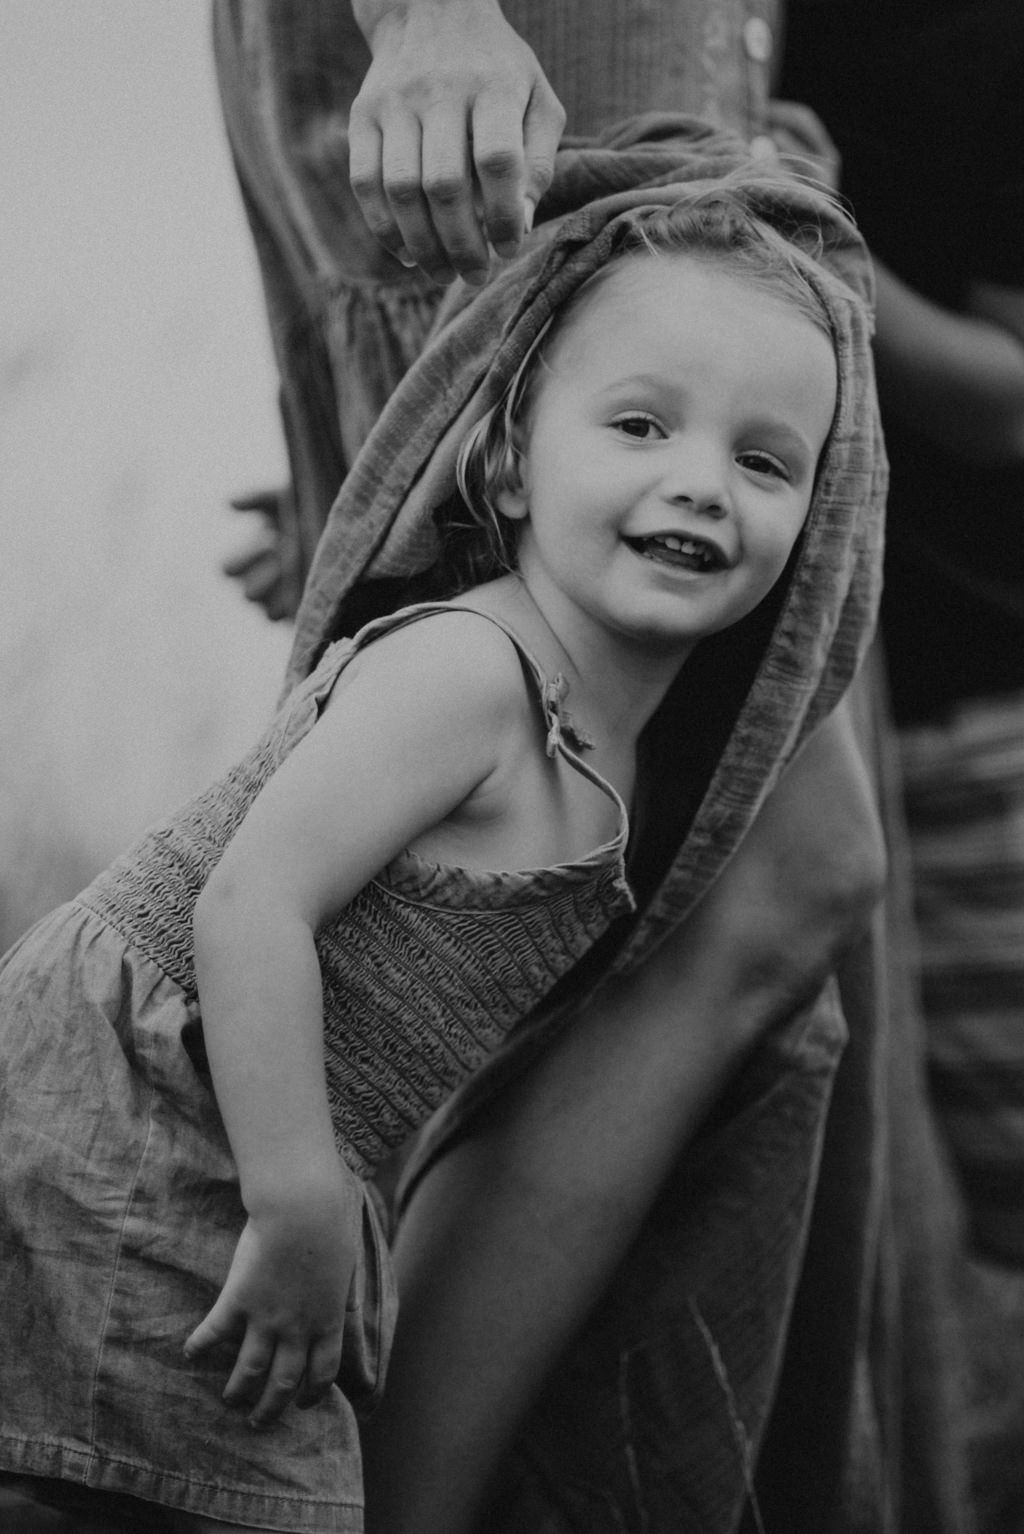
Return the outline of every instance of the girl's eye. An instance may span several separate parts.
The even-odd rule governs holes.
[[[791,477],[788,469],[784,462],[773,455],[762,451],[749,451],[738,455],[737,460],[741,466],[761,475],[766,475],[783,479],[788,481]]]
[[[614,429],[631,439],[641,441],[657,440],[665,435],[655,417],[640,413],[633,413],[616,418],[612,423]]]

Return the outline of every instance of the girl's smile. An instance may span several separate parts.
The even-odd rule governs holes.
[[[621,262],[587,294],[556,336],[542,368],[520,446],[519,482],[498,497],[502,512],[523,522],[516,553],[521,577],[570,652],[612,639],[677,667],[700,639],[738,621],[761,601],[781,575],[808,513],[819,456],[831,425],[836,399],[836,364],[830,339],[805,315],[780,296],[687,255],[640,255]]]

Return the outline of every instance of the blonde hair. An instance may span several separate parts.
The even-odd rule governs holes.
[[[832,340],[833,330],[825,303],[806,273],[806,258],[817,259],[822,254],[821,232],[817,225],[797,226],[784,233],[752,210],[751,188],[763,199],[769,184],[763,176],[746,177],[741,173],[710,189],[702,189],[670,206],[650,210],[641,219],[626,225],[607,262],[589,277],[539,331],[496,404],[472,427],[461,447],[455,472],[462,505],[443,511],[439,527],[444,547],[442,563],[459,590],[515,568],[515,547],[519,524],[504,516],[497,505],[501,492],[519,486],[521,447],[545,360],[557,336],[578,310],[626,259],[682,256],[714,264],[715,268],[793,306]],[[779,192],[792,190],[785,182]]]

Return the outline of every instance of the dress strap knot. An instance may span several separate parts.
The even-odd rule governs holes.
[[[577,752],[594,748],[595,742],[582,729],[574,724],[571,714],[562,706],[569,690],[569,684],[563,673],[559,672],[553,679],[541,681],[541,701],[547,729],[546,752],[549,757],[554,757],[559,746],[564,743]]]

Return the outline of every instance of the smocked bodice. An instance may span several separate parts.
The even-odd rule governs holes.
[[[328,1094],[340,1151],[360,1173],[401,1142],[489,1055],[616,918],[633,908],[623,864],[627,828],[624,809],[611,787],[582,763],[565,741],[560,685],[546,678],[512,633],[499,624],[517,646],[546,718],[549,754],[559,753],[613,798],[619,809],[619,827],[613,839],[578,861],[535,870],[499,872],[431,864],[410,851],[400,854],[315,936],[323,983]],[[308,681],[295,690],[255,748],[226,776],[120,858],[78,898],[167,974],[191,1000],[197,998],[191,922],[198,895],[259,790],[313,724],[345,665],[358,650],[385,631],[446,609],[426,603],[370,625],[355,638],[332,646]]]

